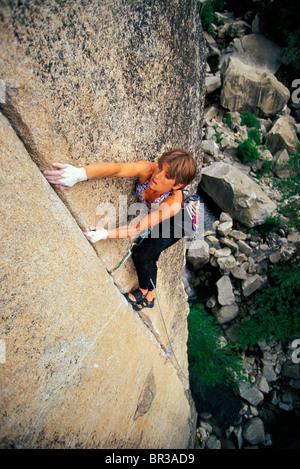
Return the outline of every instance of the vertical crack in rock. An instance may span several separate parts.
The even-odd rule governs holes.
[[[5,101],[6,102],[0,103],[0,111],[7,119],[21,141],[34,162],[37,164],[37,162],[41,161],[41,155],[34,140],[32,133],[29,128],[24,121],[15,103],[14,105],[12,94],[14,92],[6,86]]]

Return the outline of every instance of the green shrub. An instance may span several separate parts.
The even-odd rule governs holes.
[[[250,128],[248,132],[248,137],[252,139],[255,143],[255,144],[260,145],[261,143],[261,135],[258,129],[256,128]]]
[[[294,200],[293,198],[288,200],[287,204],[283,206],[280,210],[283,215],[289,219],[289,221],[287,225],[287,230],[291,230],[292,228],[296,228],[299,232],[300,230],[300,202],[299,198],[295,199]]]
[[[280,227],[281,223],[280,219],[280,215],[276,214],[275,214],[266,218],[265,223],[257,227],[258,231],[263,235],[267,235],[272,232],[277,232]]]
[[[237,148],[237,155],[242,161],[246,163],[248,162],[252,163],[257,160],[260,159],[260,155],[258,150],[256,146],[253,143],[252,138],[249,138],[244,141],[240,143],[239,144]]]
[[[214,13],[216,11],[222,11],[224,8],[224,4],[223,0],[213,0],[213,1],[204,5],[201,12],[201,18],[203,29],[209,33],[209,34],[213,35],[213,31],[211,27],[212,23],[216,20]]]
[[[232,119],[230,115],[231,114],[226,114],[224,117],[225,122],[228,127],[231,128],[232,123]]]
[[[190,382],[197,386],[197,392],[203,392],[205,387],[221,384],[231,385],[235,387],[237,383],[233,376],[238,380],[243,380],[242,367],[242,362],[233,349],[231,343],[222,344],[221,339],[222,338],[220,328],[213,318],[200,306],[191,306],[188,318],[188,328],[189,332],[188,343],[188,354],[190,377]]]
[[[260,122],[259,120],[254,114],[250,113],[245,113],[241,115],[241,124],[242,126],[245,125],[249,128],[254,128],[259,129],[260,127]]]
[[[261,160],[262,162],[262,167],[256,171],[256,176],[259,181],[264,175],[268,175],[272,176],[272,174],[273,174],[271,169],[273,162],[271,161]]]
[[[212,30],[211,25],[213,22],[214,21],[213,6],[211,3],[204,5],[201,14],[201,18],[203,29],[211,34],[212,34]]]
[[[263,339],[268,340],[272,339],[279,340],[284,340],[300,334],[300,312],[299,299],[300,277],[299,257],[295,256],[293,263],[286,263],[275,265],[269,273],[269,278],[270,286],[266,287],[260,294],[257,294],[257,313],[248,321],[242,322],[236,334],[236,337],[239,345],[244,348],[255,344]]]
[[[298,146],[297,153],[289,156],[289,160],[281,169],[288,169],[290,173],[288,177],[282,178],[273,178],[273,185],[279,189],[282,193],[282,197],[281,202],[285,203],[279,208],[282,214],[290,219],[290,226],[296,227],[300,231],[300,202],[299,198],[300,192],[300,146]]]
[[[213,0],[212,4],[213,4],[214,11],[222,12],[224,9],[224,1],[222,0]]]
[[[217,132],[217,126],[213,126],[213,127],[215,130],[215,135],[217,143],[220,143],[222,139],[222,135],[225,133],[221,132]]]

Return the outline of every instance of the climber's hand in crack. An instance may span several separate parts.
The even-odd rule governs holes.
[[[99,227],[91,226],[87,228],[89,229],[89,231],[83,232],[85,236],[90,242],[94,243],[101,240],[106,240],[108,236],[108,232],[106,229]]]
[[[78,182],[87,180],[87,176],[84,168],[77,168],[72,165],[59,163],[53,163],[53,166],[58,170],[45,170],[44,175],[48,182],[55,185],[58,189],[63,190],[74,185]]]

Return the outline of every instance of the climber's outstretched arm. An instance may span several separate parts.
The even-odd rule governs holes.
[[[147,161],[141,160],[141,161],[129,163],[97,163],[89,165],[84,167],[88,179],[111,177],[113,176],[122,178],[131,177],[150,177],[158,164]]]
[[[164,220],[173,216],[181,209],[181,204],[175,200],[174,196],[169,196],[152,212],[151,212],[140,220],[137,224],[125,225],[118,228],[106,230],[98,227],[89,227],[89,231],[85,232],[84,233],[87,239],[93,243],[101,240],[110,239],[116,239],[134,237],[139,235],[146,230],[158,224]]]
[[[59,163],[53,163],[53,166],[58,169],[52,170],[45,170],[44,175],[49,183],[53,184],[61,190],[71,187],[78,182],[84,181],[88,179],[112,177],[119,177],[123,178],[130,177],[139,177],[141,182],[145,182],[152,174],[157,165],[151,162],[142,160],[134,163],[96,163],[80,168],[78,168],[72,165]]]

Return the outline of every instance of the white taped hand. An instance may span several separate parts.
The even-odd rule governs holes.
[[[57,163],[53,163],[53,166],[58,169],[52,170],[45,170],[44,175],[48,182],[54,185],[61,190],[71,187],[78,182],[87,180],[87,176],[85,168],[77,168],[71,165],[67,164]]]
[[[101,240],[106,240],[108,236],[108,232],[106,229],[102,228],[97,228],[97,229],[85,232],[84,233],[87,239],[93,243],[94,243]]]
[[[81,182],[87,180],[87,177],[86,172],[84,168],[77,168],[73,166],[68,164],[63,170],[62,175],[59,179],[60,184],[67,187],[71,187],[77,183],[77,182]]]

